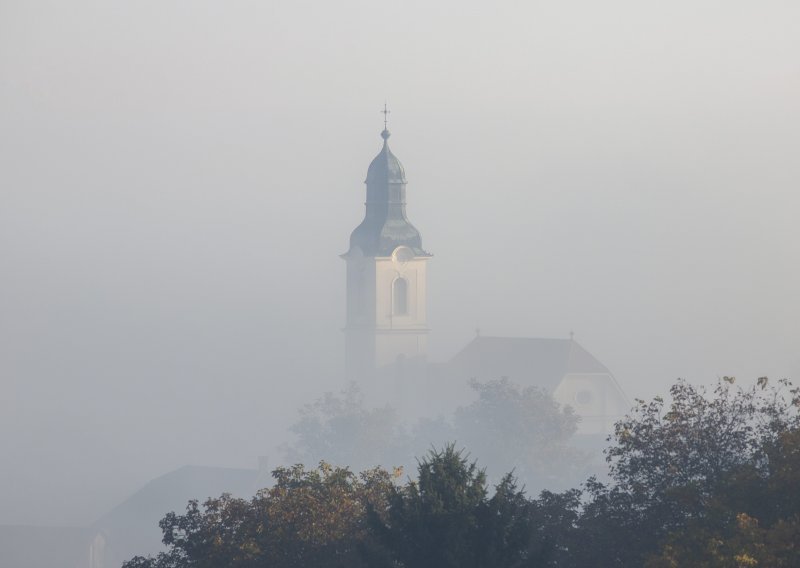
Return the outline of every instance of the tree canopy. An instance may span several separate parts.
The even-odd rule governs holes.
[[[530,555],[533,533],[530,529],[530,503],[518,489],[512,475],[507,475],[497,487],[493,496],[488,498],[485,472],[461,452],[456,451],[452,444],[439,451],[431,451],[419,464],[417,481],[410,481],[404,486],[391,488],[385,515],[372,514],[372,523],[379,542],[389,551],[390,556],[398,565],[425,568],[476,568],[538,566],[539,559]]]
[[[563,407],[556,402],[550,393],[534,386],[522,387],[506,378],[482,383],[474,380],[470,383],[477,396],[474,402],[455,411],[453,437],[497,472],[511,471],[529,487],[540,489],[566,488],[584,478],[588,457],[570,445],[580,420],[571,407]]]
[[[588,499],[575,529],[579,539],[594,545],[575,548],[573,555],[577,560],[602,557],[606,566],[644,565],[649,559],[653,566],[661,566],[670,559],[696,560],[706,555],[713,558],[720,543],[741,535],[758,525],[762,529],[796,522],[800,503],[789,487],[800,486],[800,470],[793,458],[796,447],[791,445],[800,427],[797,411],[798,391],[786,380],[772,388],[764,377],[748,389],[738,388],[733,378],[724,378],[710,391],[679,380],[670,390],[671,402],[658,397],[649,402],[638,400],[631,414],[617,423],[607,453],[612,481],[606,485],[591,479],[586,485]],[[737,566],[709,561],[709,566]]]
[[[160,523],[164,543],[170,549],[155,558],[135,558],[125,564],[125,568],[251,568],[259,567],[290,568],[310,567],[328,568],[369,566],[360,548],[365,540],[367,506],[382,511],[389,488],[400,473],[376,469],[356,475],[345,468],[336,468],[322,462],[317,469],[307,470],[301,465],[276,469],[273,473],[275,486],[261,491],[249,501],[225,495],[207,500],[201,507],[197,501],[190,501],[184,514],[168,513]]]
[[[299,420],[290,428],[296,437],[296,443],[285,447],[286,457],[290,462],[317,463],[321,461],[358,470],[382,465],[388,467],[405,465],[411,452],[409,448],[410,440],[408,432],[394,408],[388,406],[369,408],[365,405],[363,394],[354,383],[339,393],[326,393],[318,399],[300,409]]]
[[[512,474],[508,474],[490,498],[484,471],[451,444],[440,451],[433,450],[419,462],[417,479],[399,485],[400,471],[370,470],[359,475],[323,463],[312,471],[299,465],[274,471],[275,487],[264,490],[250,501],[224,496],[200,504],[191,500],[185,514],[168,513],[160,524],[168,551],[154,558],[137,557],[124,564],[124,568],[291,568],[398,567],[477,568],[542,566],[541,561],[549,547],[534,545],[541,536],[532,530],[532,505],[518,488]]]

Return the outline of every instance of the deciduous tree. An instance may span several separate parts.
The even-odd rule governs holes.
[[[483,383],[472,380],[471,385],[477,396],[474,402],[457,410],[454,417],[454,438],[477,456],[495,472],[511,471],[532,490],[569,488],[585,479],[588,456],[569,445],[577,430],[579,418],[571,408],[559,405],[550,393],[533,386],[521,387],[508,379],[503,378]]]
[[[317,469],[307,470],[301,465],[278,469],[273,473],[276,483],[272,488],[263,490],[250,500],[237,499],[227,495],[207,500],[201,507],[197,501],[190,502],[185,514],[168,513],[160,523],[163,533],[163,541],[170,550],[153,559],[135,558],[125,564],[124,568],[250,568],[260,567],[281,568],[332,568],[377,566],[365,558],[379,558],[374,553],[370,556],[365,512],[368,505],[375,511],[384,510],[388,491],[399,472],[391,474],[381,469],[370,470],[357,475],[344,468],[338,468],[322,463]]]
[[[633,413],[616,424],[612,446],[607,450],[612,482],[606,485],[592,480],[587,485],[589,500],[577,524],[576,538],[588,546],[572,548],[574,566],[590,561],[606,566],[639,566],[669,545],[661,560],[683,554],[684,559],[699,557],[712,542],[727,538],[751,525],[738,523],[739,513],[743,513],[759,522],[777,523],[776,515],[765,510],[782,511],[779,518],[787,522],[800,511],[793,491],[765,493],[770,484],[771,472],[787,455],[780,442],[798,427],[797,411],[798,391],[785,381],[773,389],[764,378],[748,389],[738,388],[732,378],[724,378],[710,392],[681,381],[672,386],[669,405],[659,396],[650,402],[638,401]],[[796,463],[789,468],[796,476]]]

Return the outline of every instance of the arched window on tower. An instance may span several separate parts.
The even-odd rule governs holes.
[[[408,283],[406,279],[401,277],[399,277],[394,280],[392,288],[393,315],[408,315]]]

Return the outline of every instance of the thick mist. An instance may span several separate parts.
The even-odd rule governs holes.
[[[148,480],[187,463],[255,468],[259,454],[277,464],[300,406],[343,386],[344,262],[350,232],[362,218],[367,165],[380,148],[381,108],[388,99],[392,149],[407,169],[409,215],[431,253],[428,300],[432,361],[447,360],[480,329],[489,336],[574,337],[612,371],[630,398],[661,394],[677,376],[704,383],[723,375],[800,377],[800,227],[796,220],[800,199],[800,6],[793,2],[499,2],[259,2],[247,1],[31,2],[0,0],[0,524],[79,525],[90,523]]]

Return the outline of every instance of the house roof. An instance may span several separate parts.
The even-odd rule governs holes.
[[[608,369],[573,339],[532,338],[488,337],[478,336],[452,358],[449,364],[449,372],[460,376],[465,379],[474,378],[482,380],[489,380],[507,377],[523,385],[533,385],[552,391],[567,373],[609,373]]]
[[[217,497],[223,493],[229,493],[237,497],[251,498],[259,488],[259,470],[195,466],[185,466],[150,481],[96,522],[92,528],[108,535],[110,550],[114,561],[121,562],[134,556],[151,554],[164,549],[161,545],[161,531],[157,523],[169,512],[184,513],[189,500],[196,499],[202,503],[210,497]]]

